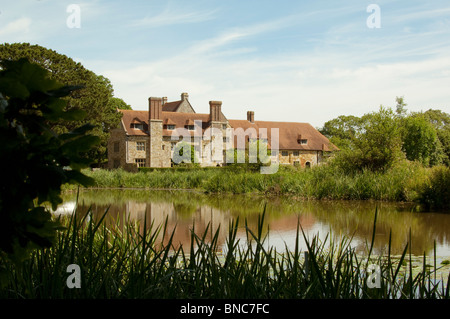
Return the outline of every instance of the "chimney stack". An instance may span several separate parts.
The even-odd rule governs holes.
[[[182,93],[181,96],[181,100],[184,100],[182,101],[187,100],[188,100],[189,96],[188,93]]]
[[[162,105],[165,105],[167,102],[168,98],[167,97],[163,97],[162,100]]]
[[[149,120],[162,120],[162,98],[155,97],[151,97],[147,100],[149,100]]]
[[[247,114],[247,120],[252,123],[254,123],[254,111],[248,111]]]
[[[209,101],[210,107],[210,121],[213,122],[220,122],[221,118],[221,108],[222,102],[220,101]]]

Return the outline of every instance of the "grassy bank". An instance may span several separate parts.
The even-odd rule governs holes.
[[[403,162],[383,172],[374,172],[369,170],[347,174],[340,170],[327,165],[319,166],[309,169],[299,169],[292,167],[281,167],[276,174],[263,175],[258,172],[233,168],[222,168],[206,169],[198,168],[179,170],[165,169],[134,173],[126,172],[120,169],[110,171],[106,170],[84,171],[86,175],[93,177],[95,181],[94,187],[107,188],[139,188],[162,189],[195,189],[210,193],[242,193],[277,194],[293,195],[301,198],[312,199],[376,200],[397,201],[414,201],[420,203],[427,209],[450,209],[448,198],[450,198],[450,168],[443,166],[425,168],[418,164],[409,162]],[[74,189],[75,186],[66,186],[65,189]]]
[[[171,234],[166,231],[165,224],[148,227],[132,223],[124,223],[122,227],[106,228],[101,219],[72,217],[62,221],[68,230],[59,232],[56,245],[48,249],[34,251],[29,260],[19,267],[2,261],[2,278],[0,290],[0,298],[172,298],[321,298],[363,299],[368,298],[429,298],[438,299],[449,298],[449,285],[447,276],[440,278],[437,274],[439,266],[435,260],[424,257],[421,268],[414,270],[407,244],[402,255],[395,258],[390,254],[390,242],[385,256],[372,256],[373,241],[367,244],[367,253],[363,259],[354,253],[350,246],[351,238],[345,238],[339,243],[304,238],[307,243],[307,250],[301,252],[296,245],[295,250],[280,254],[274,248],[266,249],[263,226],[265,213],[260,216],[257,229],[252,231],[237,219],[230,223],[227,240],[224,247],[218,245],[217,235],[212,236],[208,228],[204,234],[197,234],[194,229],[191,233],[190,247],[173,247]],[[67,267],[70,263],[80,266],[81,280],[79,289],[69,289],[67,285]],[[379,268],[379,282],[368,278],[373,273],[368,267],[372,264]],[[238,241],[237,230],[245,228],[246,242]],[[297,230],[297,243],[303,235],[302,230]]]

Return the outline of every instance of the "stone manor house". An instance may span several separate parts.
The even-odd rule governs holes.
[[[135,170],[139,167],[172,167],[173,152],[178,142],[186,141],[195,147],[196,154],[201,166],[219,166],[226,165],[226,156],[227,150],[248,148],[250,140],[263,140],[268,144],[267,148],[279,152],[272,152],[271,161],[276,161],[280,164],[295,165],[303,167],[310,167],[319,164],[328,153],[339,149],[324,136],[308,123],[261,121],[256,121],[254,111],[247,111],[247,119],[241,120],[228,119],[222,112],[222,101],[209,101],[210,110],[209,114],[196,113],[189,101],[188,93],[182,93],[179,101],[168,102],[166,98],[149,97],[148,111],[132,110],[118,110],[122,115],[122,119],[118,128],[111,130],[108,145],[108,168],[121,168],[129,170]],[[220,145],[219,152],[211,145]],[[245,143],[240,142],[242,136]]]

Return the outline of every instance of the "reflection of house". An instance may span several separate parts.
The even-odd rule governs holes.
[[[278,160],[280,164],[291,164],[306,167],[319,164],[322,160],[325,153],[337,149],[329,140],[308,123],[255,121],[253,110],[247,113],[247,120],[235,120],[227,119],[222,112],[222,101],[210,101],[210,114],[196,113],[189,102],[187,93],[182,93],[180,101],[168,102],[166,98],[149,98],[149,111],[119,110],[122,114],[122,120],[119,127],[111,131],[108,147],[108,159],[110,168],[126,167],[170,167],[173,151],[176,144],[184,138],[196,147],[196,151],[202,164],[211,166],[222,165],[226,162],[225,150],[236,148],[245,148],[246,146],[238,141],[242,136],[245,142],[253,139],[265,140],[270,148],[277,149],[271,145],[275,138],[271,133],[278,128]],[[221,152],[211,156],[213,145],[220,145]],[[211,136],[206,133],[215,130]],[[237,136],[238,131],[243,134]],[[230,131],[235,134],[230,136]]]

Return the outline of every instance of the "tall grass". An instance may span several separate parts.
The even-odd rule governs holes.
[[[195,189],[210,193],[234,193],[285,194],[311,199],[379,200],[392,201],[415,201],[433,209],[449,209],[448,203],[448,191],[450,184],[450,168],[444,167],[425,168],[418,164],[404,161],[383,172],[375,172],[368,170],[357,172],[347,173],[332,165],[324,165],[315,167],[311,169],[298,169],[291,167],[281,167],[276,174],[266,175],[246,170],[230,168],[205,169],[197,168],[182,170],[173,170],[169,169],[132,173],[126,172],[120,169],[111,171],[103,170],[91,171],[87,170],[83,172],[95,179],[95,187],[166,189]],[[68,186],[64,189],[69,189],[75,186]]]
[[[140,225],[132,221],[117,221],[116,227],[106,228],[103,217],[96,221],[88,213],[81,219],[76,212],[72,217],[61,220],[68,229],[59,233],[57,243],[53,248],[35,251],[29,260],[19,267],[6,263],[7,277],[2,279],[0,298],[229,298],[335,298],[354,299],[377,298],[449,298],[449,278],[434,278],[438,269],[435,264],[432,271],[427,268],[425,255],[422,270],[413,276],[411,260],[406,269],[402,266],[407,257],[409,245],[406,246],[399,260],[392,258],[389,250],[387,256],[372,256],[373,241],[367,245],[368,253],[365,257],[358,256],[350,246],[351,238],[345,238],[336,243],[326,239],[321,242],[315,237],[309,241],[299,223],[297,230],[297,244],[293,251],[279,253],[272,247],[265,247],[267,233],[263,230],[265,211],[259,216],[258,227],[252,232],[246,222],[241,227],[239,219],[230,222],[225,247],[218,244],[218,230],[207,229],[198,235],[193,228],[189,247],[175,247],[173,240],[173,233],[167,232],[167,222],[161,225]],[[68,288],[66,284],[68,264],[78,264],[81,269],[81,288]],[[379,288],[369,288],[368,283],[368,267],[372,262],[381,268],[381,284]],[[298,243],[302,235],[308,245],[306,251],[300,251]],[[243,227],[247,239],[243,243],[237,235]],[[376,225],[375,213],[374,234]]]

